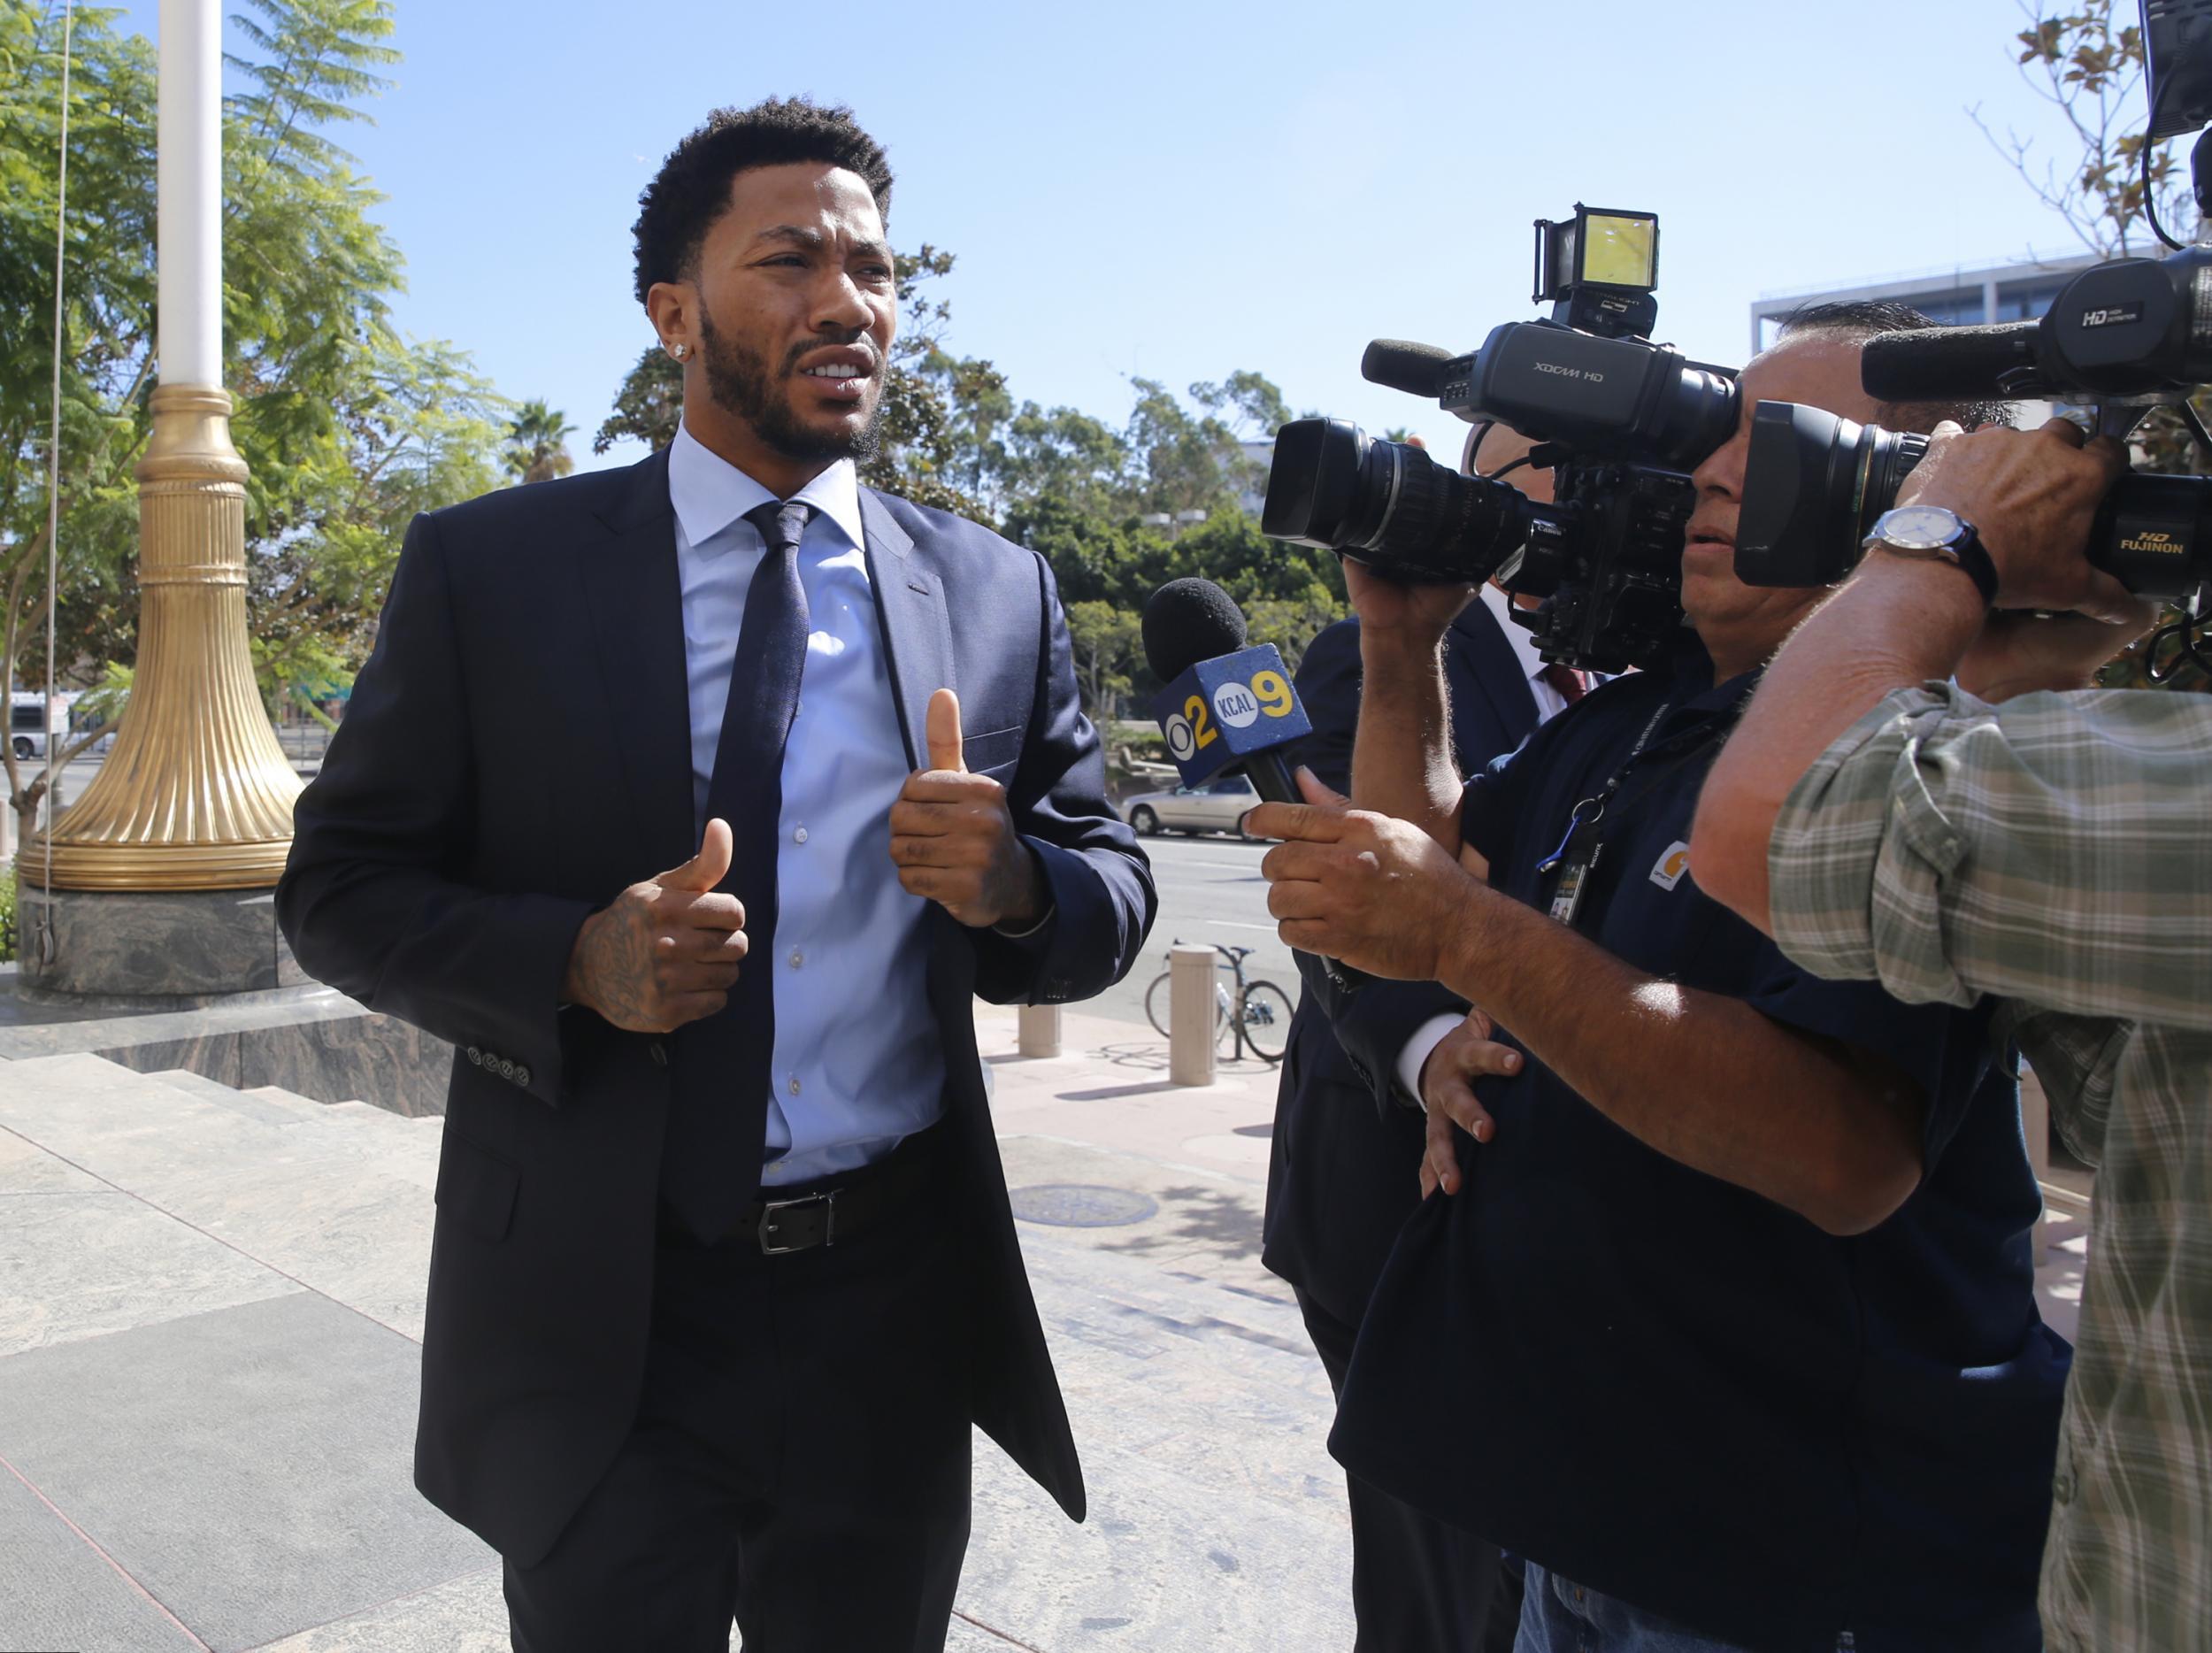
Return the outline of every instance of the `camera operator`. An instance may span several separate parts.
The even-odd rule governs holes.
[[[1397,1232],[1418,1203],[1425,1146],[1419,1096],[1424,1068],[1440,1047],[1434,1082],[1444,1083],[1467,1006],[1435,984],[1381,983],[1348,996],[1333,993],[1318,972],[1308,971],[1283,1067],[1272,1134],[1263,1262],[1294,1287],[1303,1321],[1334,1388],[1340,1388],[1369,1298]],[[1520,1614],[1520,1581],[1493,1546],[1352,1477],[1348,1485],[1354,1549],[1353,1593],[1360,1649],[1386,1653],[1510,1653]],[[1508,618],[1505,593],[1492,585],[1460,612],[1443,639],[1453,753],[1460,766],[1477,769],[1513,747],[1584,688],[1579,675],[1540,659],[1527,632]],[[1359,627],[1356,618],[1328,627],[1308,647],[1295,679],[1298,698],[1315,727],[1295,755],[1331,786],[1348,786],[1361,690]],[[1512,429],[1492,422],[1471,429],[1463,470],[1488,476],[1518,465],[1532,444]],[[1515,467],[1510,475],[1535,497],[1549,498],[1548,473]]]
[[[2001,994],[2069,1148],[2097,1169],[2075,1369],[2067,1397],[2040,1598],[2050,1647],[2069,1652],[2212,1647],[2212,838],[2204,822],[2212,757],[2212,704],[2198,695],[2088,689],[2089,673],[2149,622],[2150,611],[2083,557],[2097,503],[2125,461],[2119,446],[2056,421],[2036,433],[1940,434],[1899,498],[1947,510],[1976,528],[1995,573],[1997,608],[2061,612],[2056,619],[1998,612],[1961,569],[1872,547],[1857,572],[1784,649],[1712,777],[1696,822],[1693,868],[1715,896],[1774,935],[1790,957],[1827,977],[1876,979],[1906,1000],[1956,1003]]]
[[[1821,593],[1747,588],[1733,576],[1732,542],[1753,403],[1786,397],[1867,419],[1857,361],[1866,336],[1921,319],[1891,306],[1829,306],[1808,312],[1743,373],[1743,424],[1698,470],[1680,595],[1696,633],[1678,664],[1609,682],[1462,790],[1439,741],[1436,639],[1464,591],[1386,588],[1351,568],[1367,676],[1353,780],[1359,804],[1263,805],[1251,828],[1284,840],[1264,864],[1285,942],[1384,977],[1440,980],[1496,1023],[1494,1065],[1449,1163],[1445,1197],[1427,1199],[1400,1235],[1363,1326],[1332,1444],[1350,1472],[1498,1542],[1529,1563],[1520,1646],[1527,1652],[1750,1649],[1793,1653],[1996,1653],[2040,1645],[2033,1597],[2066,1347],[2036,1316],[2027,1245],[2037,1207],[2009,1060],[1995,1060],[1987,1010],[1903,1006],[1873,986],[1819,981],[1701,893],[1682,869],[1699,783],[1764,664]]]

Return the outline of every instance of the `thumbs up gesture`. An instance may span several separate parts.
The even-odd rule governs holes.
[[[618,1027],[638,1032],[665,1033],[724,1008],[747,950],[744,907],[733,896],[717,892],[730,871],[733,836],[726,820],[709,821],[699,853],[681,865],[624,890],[612,903],[586,920],[574,944],[563,987],[562,1001],[588,1007]]]
[[[940,688],[926,710],[926,746],[930,767],[911,774],[890,811],[891,853],[905,890],[941,903],[958,922],[974,927],[1033,923],[1043,915],[1047,897],[1041,868],[1016,830],[1003,788],[996,780],[965,771],[958,700],[952,689]]]

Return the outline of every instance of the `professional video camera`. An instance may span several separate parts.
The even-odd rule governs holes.
[[[1502,481],[1463,475],[1412,446],[1373,440],[1348,420],[1294,420],[1279,431],[1262,520],[1268,535],[1342,552],[1386,577],[1408,583],[1480,581],[1496,575],[1509,591],[1544,599],[1535,611],[1515,610],[1544,658],[1603,672],[1654,663],[1684,623],[1678,596],[1684,527],[1695,503],[1687,472],[1735,431],[1740,405],[1732,372],[1694,363],[1645,336],[1656,321],[1657,217],[1577,205],[1571,219],[1536,222],[1536,302],[1554,301],[1552,319],[1496,327],[1478,351],[1456,358],[1436,347],[1382,339],[1370,344],[1361,367],[1369,381],[1426,396],[1471,423],[1494,419],[1537,441],[1528,464],[1553,471],[1555,503],[1534,503]]]
[[[1861,380],[1869,395],[1890,402],[2042,397],[2093,403],[2098,431],[2125,440],[2153,407],[2172,406],[2208,456],[2212,441],[2187,397],[2212,378],[2212,240],[2203,239],[2164,259],[2124,258],[2093,266],[2070,280],[2039,321],[1916,330],[1873,337],[1863,349]],[[1792,587],[1832,584],[1858,562],[1865,537],[1930,445],[1925,435],[1885,431],[1793,404],[1762,403],[1755,410],[1735,559],[1737,576],[1750,585]],[[2115,484],[2098,514],[2086,556],[2139,595],[2203,602],[2212,578],[2212,477],[2129,474]],[[2142,147],[2145,197],[2160,237],[2176,247],[2157,222],[2148,167],[2155,144],[2212,122],[2212,0],[2144,0],[2143,19],[2152,94],[2149,128]],[[2192,183],[2200,217],[2212,216],[2212,131],[2204,132],[2191,154]],[[2179,628],[2193,651],[2200,614]]]

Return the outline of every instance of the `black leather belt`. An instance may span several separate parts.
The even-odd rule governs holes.
[[[764,1256],[779,1256],[856,1240],[914,1202],[940,1174],[937,1126],[904,1142],[885,1160],[847,1174],[832,1187],[787,1190],[766,1187],[727,1234],[713,1243],[718,1245],[753,1242]],[[663,1235],[688,1240],[687,1234],[666,1206],[662,1209]]]

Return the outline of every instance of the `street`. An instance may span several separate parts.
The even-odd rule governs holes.
[[[1148,984],[1166,967],[1167,949],[1175,941],[1254,949],[1246,962],[1248,979],[1272,980],[1295,1004],[1301,988],[1291,950],[1280,942],[1265,908],[1266,886],[1258,868],[1268,845],[1225,836],[1164,834],[1141,841],[1152,864],[1159,896],[1159,912],[1143,956],[1121,984],[1079,1007],[1087,1014],[1136,1023],[1145,1023],[1144,996]]]

